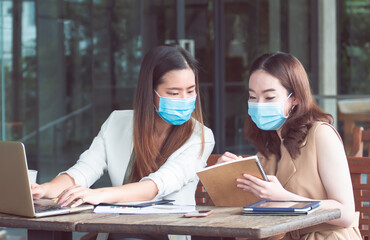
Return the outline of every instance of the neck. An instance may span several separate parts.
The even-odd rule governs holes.
[[[163,120],[158,114],[156,114],[155,119],[155,123],[154,132],[156,137],[163,137],[167,136],[172,126],[172,125]]]
[[[281,126],[278,130],[276,130],[277,133],[280,139],[281,141],[282,139],[282,134],[281,136],[282,132],[281,134],[282,128]]]

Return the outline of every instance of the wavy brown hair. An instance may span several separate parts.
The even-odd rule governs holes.
[[[198,63],[196,59],[192,57],[190,53],[178,46],[159,46],[151,49],[144,57],[141,65],[134,103],[134,129],[133,136],[135,160],[131,174],[131,181],[137,181],[160,168],[159,167],[163,165],[170,155],[178,149],[189,139],[193,132],[196,124],[196,120],[200,123],[202,146],[200,154],[202,154],[204,147],[204,142],[203,121],[201,105],[199,94],[198,67]],[[195,76],[195,90],[197,94],[194,112],[192,114],[193,119],[190,120],[181,125],[172,125],[170,130],[162,145],[159,147],[154,137],[156,111],[154,107],[154,91],[163,81],[162,77],[169,71],[186,69],[191,68]]]
[[[305,139],[310,128],[315,121],[320,121],[332,123],[333,117],[329,114],[323,111],[316,103],[312,95],[308,78],[305,70],[299,60],[290,54],[281,52],[265,54],[255,60],[251,67],[250,76],[257,70],[262,70],[277,78],[285,89],[295,97],[297,104],[290,113],[288,118],[282,127],[281,133],[284,145],[293,159],[297,157],[300,153],[300,148]],[[258,151],[267,157],[271,154],[276,155],[280,160],[281,156],[280,147],[281,143],[280,139],[276,131],[265,131],[258,128],[249,115],[248,115],[245,122],[245,136],[254,144]]]

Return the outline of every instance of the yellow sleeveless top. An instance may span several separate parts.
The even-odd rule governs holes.
[[[276,176],[284,188],[291,192],[301,196],[313,199],[327,199],[327,194],[320,177],[318,166],[315,141],[315,133],[318,126],[325,124],[329,126],[335,131],[339,138],[341,137],[331,124],[320,122],[315,122],[309,131],[305,141],[302,146],[301,153],[296,159],[292,159],[289,153],[282,143],[281,148],[281,157],[280,161],[277,161],[276,157],[266,158],[260,154],[258,155],[267,174]],[[318,240],[358,240],[362,240],[358,227],[358,214],[356,218],[350,228],[344,228],[326,223],[315,226],[287,233],[283,239]]]

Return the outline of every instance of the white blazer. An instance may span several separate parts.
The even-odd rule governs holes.
[[[89,187],[103,175],[107,170],[113,186],[118,186],[122,185],[125,174],[133,149],[133,110],[113,111],[109,117],[102,126],[100,131],[93,141],[89,149],[82,154],[76,164],[64,172],[74,178],[76,184],[87,187]],[[140,181],[151,179],[155,182],[158,188],[158,195],[154,198],[174,199],[176,204],[191,205],[195,205],[195,191],[199,180],[195,172],[206,166],[206,162],[213,149],[215,143],[212,131],[208,128],[204,126],[205,146],[203,154],[200,157],[201,144],[200,125],[198,121],[193,133],[186,143],[171,155],[163,165],[156,171],[141,179]]]

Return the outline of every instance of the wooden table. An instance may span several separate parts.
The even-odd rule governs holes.
[[[340,209],[334,209],[330,210],[324,209],[320,209],[308,215],[296,216],[241,216],[242,208],[234,207],[198,207],[198,209],[215,209],[215,213],[205,218],[185,218],[180,214],[142,215],[126,215],[106,214],[82,213],[36,219],[17,217],[4,214],[0,214],[0,227],[23,228],[28,228],[28,239],[35,239],[39,240],[46,239],[72,239],[71,232],[75,231],[80,232],[100,232],[123,233],[135,233],[155,235],[156,234],[171,234],[201,236],[234,237],[246,237],[249,239],[261,239],[286,232],[303,228],[322,223],[340,217]]]
[[[23,228],[28,229],[28,239],[37,239],[41,240],[45,239],[72,240],[72,232],[77,231],[76,227],[79,223],[88,221],[94,219],[99,219],[100,217],[104,217],[111,216],[108,214],[97,215],[91,211],[84,212],[73,214],[62,215],[50,217],[36,218],[28,218],[5,214],[0,213],[0,227],[19,228]]]

